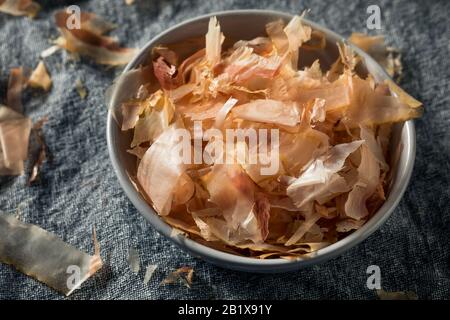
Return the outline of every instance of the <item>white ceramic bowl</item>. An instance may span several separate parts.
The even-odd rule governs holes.
[[[263,260],[238,256],[212,249],[182,236],[170,237],[172,228],[161,219],[153,209],[134,188],[127,173],[136,172],[136,163],[135,158],[126,152],[132,138],[131,134],[122,132],[109,111],[107,122],[107,133],[108,149],[114,170],[125,193],[137,209],[150,223],[155,229],[182,248],[195,256],[222,267],[249,272],[275,273],[291,271],[310,265],[319,263],[339,255],[364,240],[383,224],[398,204],[408,184],[412,172],[415,156],[415,129],[412,120],[394,127],[391,143],[392,152],[397,152],[396,161],[392,167],[394,175],[389,188],[386,201],[376,213],[363,227],[337,242],[316,252],[313,257],[298,260],[272,259]],[[280,12],[263,10],[238,10],[213,13],[185,21],[163,32],[154,38],[144,46],[139,53],[125,68],[125,72],[147,63],[152,47],[161,44],[178,43],[189,38],[204,36],[207,30],[208,23],[210,16],[217,16],[225,36],[236,40],[249,39],[259,36],[265,35],[265,25],[269,22],[280,18],[286,21],[290,20],[292,15]],[[306,24],[317,30],[324,32],[327,37],[327,54],[320,56],[321,65],[333,62],[337,56],[336,41],[344,41],[343,37],[328,29],[309,21],[305,20]],[[389,78],[383,69],[369,56],[357,48],[353,48],[365,61],[367,70],[379,81]],[[111,94],[110,108],[117,108],[127,95],[133,92],[132,85],[118,85]],[[306,52],[302,57],[302,62],[311,63],[315,57],[308,57]]]

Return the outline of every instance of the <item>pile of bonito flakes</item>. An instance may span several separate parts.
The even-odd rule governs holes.
[[[385,201],[390,179],[391,135],[393,125],[421,116],[421,104],[389,80],[378,84],[370,75],[359,76],[363,62],[348,45],[338,43],[339,57],[331,66],[322,66],[319,60],[299,69],[304,51],[324,50],[327,43],[323,34],[302,23],[302,17],[296,16],[286,25],[280,20],[266,24],[266,34],[251,40],[240,40],[227,47],[223,45],[225,37],[216,18],[211,17],[203,48],[184,57],[168,45],[153,48],[152,66],[143,67],[142,72],[149,72],[154,79],[142,85],[132,99],[121,105],[122,131],[134,130],[129,152],[137,157],[136,186],[164,221],[196,241],[219,250],[256,258],[294,258],[310,256],[319,249],[331,244],[363,226]],[[250,134],[239,140],[219,141],[229,131],[266,133],[265,146],[250,143]],[[183,130],[189,134],[188,157],[185,146],[178,135]],[[268,171],[269,164],[260,159],[277,161]],[[203,161],[197,161],[195,154],[200,154]],[[209,135],[197,136],[198,130]],[[179,161],[187,158],[193,161]],[[253,157],[259,161],[249,161]]]

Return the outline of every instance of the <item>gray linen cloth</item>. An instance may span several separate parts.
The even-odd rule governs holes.
[[[109,160],[105,137],[107,109],[104,103],[104,91],[121,70],[102,67],[88,59],[70,60],[69,55],[61,50],[45,60],[54,82],[50,93],[42,94],[28,89],[23,98],[24,110],[35,121],[44,116],[50,117],[44,131],[53,159],[44,164],[39,181],[30,187],[26,185],[26,176],[0,178],[0,212],[17,213],[23,221],[38,225],[78,248],[92,254],[91,228],[95,223],[106,266],[68,299],[364,299],[374,299],[378,295],[366,287],[368,265],[378,265],[381,269],[381,286],[388,291],[413,291],[422,299],[450,298],[450,190],[449,186],[450,158],[450,74],[449,43],[450,25],[450,1],[293,1],[288,0],[152,1],[136,0],[134,5],[126,6],[123,0],[49,1],[37,0],[43,7],[36,20],[0,14],[0,101],[4,102],[9,69],[21,65],[32,68],[36,66],[40,52],[50,46],[49,39],[54,39],[58,34],[53,22],[54,11],[75,3],[85,10],[92,11],[120,26],[111,34],[117,36],[125,46],[140,47],[163,30],[186,19],[214,11],[248,8],[271,9],[294,13],[310,8],[309,18],[347,36],[353,31],[366,32],[367,7],[372,4],[380,6],[382,30],[376,31],[386,35],[388,42],[403,51],[404,77],[401,84],[410,93],[424,103],[425,115],[416,121],[417,135],[417,157],[411,182],[400,204],[388,221],[367,240],[334,260],[292,273],[269,275],[259,275],[229,271],[206,263],[183,252],[151,228],[122,192]],[[6,265],[0,264],[0,299],[62,299],[61,295]],[[179,285],[158,286],[168,272],[185,265],[195,268],[194,284],[191,289]],[[128,249],[134,246],[141,255],[141,272],[137,275],[132,273],[127,262]],[[154,277],[146,286],[142,281],[147,264],[159,264]],[[75,88],[76,79],[81,79],[88,91],[87,99],[81,100]]]

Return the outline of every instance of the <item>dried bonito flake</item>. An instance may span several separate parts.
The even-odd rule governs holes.
[[[43,129],[44,124],[49,120],[46,116],[35,123],[32,128],[37,140],[38,146],[38,153],[33,162],[31,174],[29,178],[28,183],[30,185],[35,181],[36,181],[39,176],[41,167],[46,160],[48,155],[48,148],[44,138]]]
[[[28,146],[30,133],[32,125],[31,119],[23,116],[19,113],[5,106],[0,105],[0,175],[20,175],[24,173],[24,162],[27,158],[28,154]]]
[[[51,87],[52,83],[52,80],[47,70],[43,61],[40,61],[37,66],[33,71],[31,74],[29,80],[28,78],[28,83],[31,87],[36,88],[40,88],[44,90],[45,91],[49,91]]]
[[[183,283],[183,284],[189,288],[191,288],[192,283],[193,279],[194,270],[192,267],[184,266],[170,273],[161,283],[162,285],[171,284],[179,282]]]
[[[94,240],[95,254],[92,256],[82,252],[70,245],[64,242],[56,236],[34,225],[23,223],[10,215],[0,214],[0,233],[2,236],[0,239],[0,262],[12,265],[20,271],[44,283],[50,287],[68,296],[90,277],[102,268],[102,261],[100,255],[100,248],[96,238],[95,229],[93,236]]]
[[[146,271],[144,278],[144,284],[148,284],[149,280],[150,281],[154,274],[158,266],[156,265],[151,264],[147,266]]]
[[[84,85],[81,79],[78,78],[75,82],[75,88],[78,94],[83,101],[86,97],[88,93],[87,90]]]
[[[0,12],[16,16],[27,16],[31,18],[34,18],[40,10],[40,5],[36,2],[29,0],[0,0]]]
[[[336,145],[323,155],[319,157],[303,170],[302,174],[297,178],[291,178],[289,185],[286,190],[287,194],[293,201],[295,205],[299,208],[312,201],[322,204],[328,200],[328,198],[334,194],[348,191],[349,188],[345,179],[337,173],[342,170],[346,159],[349,155],[357,150],[364,142],[363,139],[349,143]]]
[[[386,45],[384,40],[384,36],[380,35],[374,36],[370,36],[366,34],[360,33],[352,33],[348,40],[370,55],[386,70],[389,75],[397,81],[402,77],[403,67],[401,61],[401,53],[396,49],[392,47]]]
[[[136,49],[120,47],[119,43],[114,38],[103,35],[116,26],[105,21],[94,14],[86,12],[81,13],[79,28],[69,28],[67,22],[71,19],[70,14],[63,10],[60,10],[55,15],[56,24],[62,36],[56,40],[56,44],[60,47],[65,49],[70,52],[88,56],[94,59],[97,63],[116,66],[128,63],[137,53]]]
[[[0,105],[0,175],[20,175],[24,173],[24,162],[27,158],[28,154],[28,147],[31,128],[32,124],[31,119],[22,115],[22,107],[21,96],[23,88],[26,86],[27,80],[22,67],[11,69],[9,79],[7,93],[7,106]]]
[[[140,259],[138,251],[134,248],[130,248],[129,250],[128,257],[128,261],[130,268],[133,273],[138,274],[140,270]]]
[[[322,67],[328,64],[320,59],[322,50],[329,46],[324,36],[302,22],[302,17],[296,16],[286,26],[282,20],[269,23],[266,28],[267,34],[250,40],[242,40],[224,47],[224,35],[216,18],[211,18],[202,46],[192,47],[193,42],[155,47],[152,52],[152,64],[130,71],[121,77],[120,103],[112,109],[122,130],[133,135],[128,152],[137,157],[136,187],[164,221],[173,227],[173,237],[188,236],[202,244],[230,253],[262,259],[277,258],[295,259],[307,257],[363,226],[386,200],[391,169],[390,136],[393,124],[420,116],[422,109],[420,103],[391,81],[380,83],[359,74],[363,62],[349,46],[338,44],[339,59],[327,70]],[[317,59],[310,65],[298,68],[305,49],[310,54],[318,50]],[[168,283],[179,277],[180,271],[170,276]],[[226,137],[230,130],[234,134],[229,142]],[[258,143],[252,144],[252,131]]]
[[[8,82],[7,97],[7,106],[17,112],[22,113],[22,92],[25,87],[27,82],[27,78],[24,74],[24,71],[22,67],[16,68],[11,68]]]

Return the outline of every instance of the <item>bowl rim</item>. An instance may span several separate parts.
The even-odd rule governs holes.
[[[119,162],[118,149],[113,140],[113,126],[117,125],[111,112],[111,107],[114,103],[117,88],[112,92],[108,107],[107,124],[107,143],[109,156],[115,173],[124,192],[136,208],[157,231],[176,244],[182,249],[186,250],[195,256],[217,265],[235,270],[257,272],[283,272],[296,270],[306,266],[319,263],[333,258],[352,248],[367,238],[387,220],[399,203],[409,183],[411,177],[415,159],[416,145],[415,126],[412,120],[405,122],[402,130],[405,130],[407,143],[401,152],[406,152],[405,161],[399,168],[398,178],[400,182],[399,190],[395,197],[389,197],[372,217],[359,229],[339,241],[317,251],[310,257],[290,260],[280,258],[272,259],[259,259],[235,255],[206,246],[182,235],[172,236],[173,228],[161,219],[150,204],[145,201],[132,184],[127,173]],[[164,36],[185,25],[214,16],[220,17],[232,15],[270,15],[285,19],[293,18],[293,14],[273,10],[251,9],[232,10],[213,12],[185,20],[160,33],[148,41],[135,57],[126,66],[122,73],[126,72],[135,68],[143,55]],[[362,50],[350,44],[354,50],[372,64],[383,78],[392,79],[377,62]],[[333,31],[314,22],[304,19],[305,23],[316,29],[342,41],[347,39]]]

